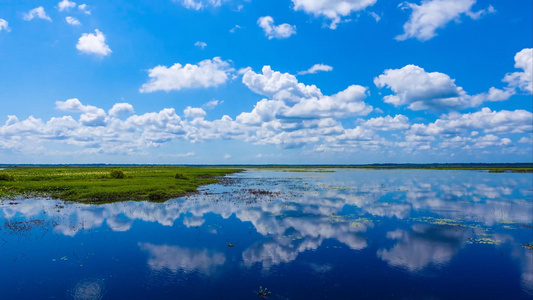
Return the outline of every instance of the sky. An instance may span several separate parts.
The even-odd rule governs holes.
[[[0,3],[0,163],[237,164],[315,164],[533,162],[533,99],[532,95],[533,51],[533,3],[529,0],[427,0],[410,2],[386,0],[143,0],[133,1],[5,0]]]

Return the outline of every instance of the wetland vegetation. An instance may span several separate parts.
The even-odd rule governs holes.
[[[74,167],[24,167],[10,168],[0,171],[0,198],[43,196],[65,200],[95,203],[102,203],[126,200],[141,200],[162,201],[184,195],[191,192],[195,192],[199,186],[217,182],[216,177],[239,171],[239,169],[221,168],[187,167],[153,166],[145,167]]]

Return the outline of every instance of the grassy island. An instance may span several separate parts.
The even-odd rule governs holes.
[[[199,186],[217,182],[216,176],[221,176],[239,171],[239,169],[198,167],[148,166],[143,167],[28,167],[10,168],[0,171],[0,198],[43,196],[79,202],[100,203],[129,200],[141,200],[162,201],[181,196],[191,192],[195,192]]]

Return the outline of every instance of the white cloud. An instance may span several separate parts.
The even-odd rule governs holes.
[[[63,0],[57,4],[59,5],[57,6],[59,11],[67,11],[71,8],[72,8],[76,7],[76,3],[68,0]]]
[[[108,112],[109,115],[114,117],[118,117],[118,116],[130,113],[134,113],[134,110],[132,105],[128,103],[116,103]]]
[[[533,113],[524,110],[506,111],[508,110],[494,111],[488,108],[484,108],[480,111],[466,114],[452,113],[442,116],[433,123],[426,124],[413,124],[409,132],[419,135],[424,135],[431,136],[444,134],[447,135],[454,135],[468,132],[470,130],[482,130],[487,133],[525,133],[533,131]]]
[[[374,12],[369,12],[370,16],[371,16],[376,20],[374,21],[379,22],[381,19],[381,17],[377,14]]]
[[[533,144],[533,139],[531,138],[526,137],[522,137],[518,142],[518,143],[531,144],[529,145]]]
[[[528,93],[532,93],[533,61],[533,51],[530,47],[517,53],[515,57],[515,67],[523,69],[523,72],[516,72],[505,75],[503,81],[508,83],[508,86],[501,89],[490,87],[488,91],[483,93],[477,94],[472,96],[467,94],[462,87],[456,85],[454,80],[445,74],[437,72],[427,72],[422,68],[415,65],[408,65],[400,69],[393,69],[385,70],[383,74],[373,79],[376,86],[380,88],[389,87],[395,94],[383,97],[384,102],[399,106],[407,105],[410,110],[422,110],[431,109],[435,110],[454,109],[462,109],[479,106],[484,102],[504,101],[516,94],[516,89],[524,91]]]
[[[84,113],[80,115],[79,121],[82,125],[87,126],[104,126],[106,123],[106,114],[104,110],[100,108],[94,106],[88,105],[83,105],[77,98],[73,98],[65,101],[56,101],[56,108],[63,111],[81,112]]]
[[[294,6],[294,10],[302,10],[307,13],[316,16],[323,16],[331,21],[329,28],[336,29],[337,24],[341,22],[341,17],[345,17],[356,11],[361,11],[370,6],[374,5],[377,0],[292,0]]]
[[[477,19],[487,12],[491,13],[495,11],[491,5],[485,10],[481,10],[477,12],[472,12],[471,9],[477,0],[423,0],[421,5],[405,2],[399,5],[404,9],[412,9],[409,21],[403,25],[404,33],[395,37],[398,40],[405,40],[409,38],[416,38],[421,41],[425,41],[430,39],[437,35],[435,32],[438,29],[443,27],[452,20],[458,20],[463,15],[467,15],[473,19]]]
[[[202,108],[187,106],[184,111],[184,116],[187,118],[195,118],[193,119],[199,118],[203,118],[206,114],[206,113]]]
[[[257,74],[250,69],[246,69],[242,79],[242,82],[251,90],[256,93],[275,99],[292,99],[296,101],[302,98],[318,97],[322,96],[321,91],[314,85],[308,86],[298,82],[297,78],[295,76],[288,73],[283,73],[272,70],[270,66],[264,66],[262,69],[262,74]]]
[[[218,7],[222,5],[223,0],[174,0],[174,2],[182,3],[181,4],[181,5],[188,9],[195,10],[200,10],[210,6],[214,7]]]
[[[225,153],[224,158],[227,159],[231,158],[231,155],[230,154],[226,154]]]
[[[268,66],[264,66],[262,70],[262,74],[258,74],[249,69],[243,76],[243,83],[254,92],[270,97],[272,100],[264,99],[257,103],[252,111],[248,113],[244,112],[237,117],[237,121],[246,124],[259,124],[263,122],[267,122],[274,121],[278,118],[294,118],[303,119],[332,118],[344,118],[350,116],[365,115],[372,111],[372,107],[368,105],[363,101],[366,97],[366,88],[358,85],[351,85],[345,90],[330,96],[326,96],[315,86],[308,86],[298,82],[295,76],[287,73],[281,73],[273,70]],[[285,123],[278,126],[302,126],[295,124]]]
[[[23,19],[27,21],[31,21],[32,19],[37,18],[43,19],[51,22],[52,20],[46,13],[43,7],[41,6],[31,10],[27,13],[24,13],[23,15]]]
[[[195,156],[195,152],[191,151],[192,152],[182,153],[175,154],[172,156],[179,157],[191,157]]]
[[[526,92],[533,93],[533,82],[532,84],[533,76],[533,48],[526,48],[517,53],[514,58],[515,62],[515,68],[523,69],[523,72],[516,72],[507,74],[504,78],[503,81],[508,83],[510,87],[517,88],[521,90]]]
[[[197,41],[194,45],[197,47],[201,48],[203,50],[207,45],[205,42]]]
[[[184,88],[202,88],[215,87],[225,83],[229,79],[228,74],[234,71],[230,66],[229,61],[222,61],[220,57],[216,57],[211,60],[207,59],[200,62],[196,65],[188,64],[184,66],[178,63],[175,64],[169,68],[165,66],[157,66],[149,70],[150,81],[142,85],[139,92],[169,91],[174,90],[180,90]]]
[[[81,25],[81,24],[78,19],[75,18],[70,16],[68,16],[65,18],[67,23],[71,25],[76,26]]]
[[[8,32],[10,31],[10,30],[9,26],[8,21],[5,20],[0,18],[0,33],[3,29],[4,30]]]
[[[296,26],[285,23],[280,25],[273,25],[275,20],[270,16],[263,16],[258,19],[257,23],[263,30],[268,39],[274,39],[272,38],[280,39],[287,38],[296,33]]]
[[[73,98],[65,101],[56,101],[56,108],[63,111],[69,111],[80,112],[84,111],[85,107],[77,98]]]
[[[223,103],[223,101],[220,101],[216,99],[215,99],[213,100],[212,100],[208,102],[201,106],[204,108],[207,109],[212,109],[219,105]]]
[[[394,118],[390,116],[382,117],[372,118],[366,121],[362,122],[362,126],[369,129],[383,131],[402,130],[409,129],[410,125],[408,117],[401,115],[396,115]]]
[[[455,85],[455,80],[445,74],[437,72],[432,72],[428,73],[424,69],[414,65],[408,65],[400,69],[393,69],[385,70],[384,74],[374,78],[374,82],[379,88],[388,87],[396,94],[383,97],[384,102],[397,106],[407,105],[410,110],[423,110],[431,108],[436,109],[455,109],[469,107],[469,96],[462,88]]]
[[[87,54],[93,54],[102,57],[106,56],[112,53],[112,51],[109,47],[105,42],[105,36],[102,32],[95,28],[95,34],[89,33],[84,33],[79,39],[76,48],[81,52]]]
[[[298,72],[297,74],[300,75],[310,74],[314,74],[320,71],[329,72],[333,70],[333,67],[332,67],[328,65],[320,64],[316,64],[307,70]]]
[[[237,29],[241,29],[242,27],[238,25],[236,25],[228,31],[231,33],[234,33]]]
[[[89,10],[87,5],[85,4],[80,4],[82,5],[78,5],[78,9],[82,12],[88,15],[92,14],[91,13],[91,11]]]

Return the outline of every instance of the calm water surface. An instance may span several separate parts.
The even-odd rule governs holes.
[[[251,170],[226,177],[218,184],[203,187],[198,194],[161,203],[128,202],[100,205],[86,205],[46,199],[0,200],[0,299],[257,299],[260,285],[272,292],[267,299],[448,299],[531,299],[533,292],[533,251],[524,246],[533,242],[533,174],[498,174],[475,171],[396,170],[392,171],[338,169],[333,172],[294,172]]]

